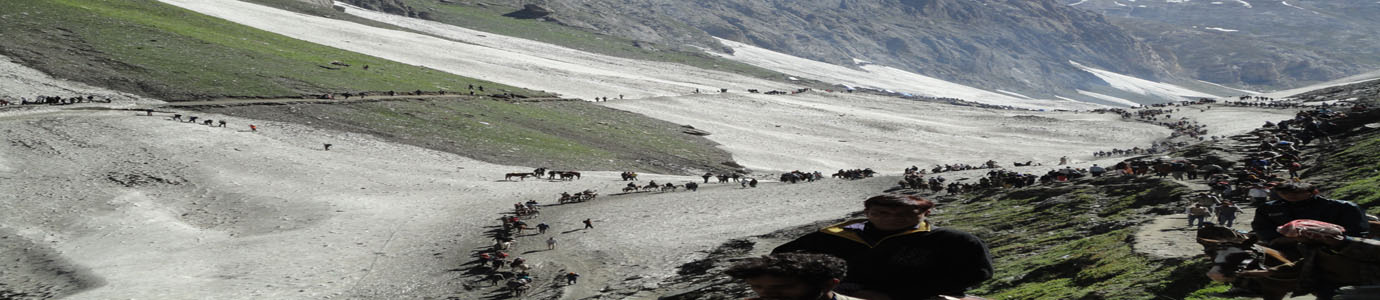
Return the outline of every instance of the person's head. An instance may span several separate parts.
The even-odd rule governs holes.
[[[1312,185],[1308,183],[1295,183],[1291,182],[1276,186],[1273,189],[1281,198],[1287,201],[1294,202],[1307,200],[1313,197],[1319,193],[1317,189]]]
[[[916,196],[887,194],[871,197],[864,201],[864,212],[869,222],[881,230],[899,230],[913,228],[922,222],[934,206],[933,202]]]
[[[828,299],[832,290],[846,274],[847,263],[839,258],[824,254],[800,253],[781,253],[754,258],[745,259],[724,272],[731,277],[745,281],[762,300],[817,300]]]

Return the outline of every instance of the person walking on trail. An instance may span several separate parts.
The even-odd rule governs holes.
[[[593,229],[592,220],[587,218],[588,219],[583,220],[583,224],[585,225],[584,229]]]
[[[550,227],[551,226],[545,223],[539,223],[537,226],[538,231],[539,229],[539,234],[544,234]]]
[[[846,274],[847,263],[839,258],[823,254],[795,253],[782,253],[753,258],[747,258],[723,272],[733,278],[744,281],[760,297],[747,300],[775,299],[796,300],[861,300],[832,291],[841,283]]]
[[[1203,222],[1205,222],[1206,217],[1210,216],[1211,214],[1207,207],[1200,203],[1196,203],[1187,209],[1188,221],[1188,226],[1195,226],[1195,219],[1197,228],[1201,228],[1204,226]]]
[[[1225,202],[1216,196],[1209,193],[1199,193],[1196,197],[1196,202],[1207,208],[1209,212],[1215,212],[1216,207]]]
[[[1088,169],[1089,173],[1094,177],[1099,177],[1106,173],[1106,169],[1102,167],[1097,164],[1094,164],[1093,166]]]
[[[557,241],[554,237],[549,237],[546,241],[547,246],[548,244],[548,250],[554,250],[556,247]]]
[[[567,280],[567,285],[573,285],[577,283],[578,279],[581,275],[577,273],[573,272],[568,272],[565,276],[566,282]]]
[[[329,151],[332,145],[332,144],[327,143],[325,144],[324,145],[324,149],[325,151]]]
[[[250,124],[249,127],[251,130],[251,132],[257,132],[257,126],[252,124]]]
[[[1240,208],[1236,206],[1230,201],[1225,201],[1216,208],[1217,219],[1219,225],[1230,228],[1234,225],[1234,221],[1241,212]]]
[[[871,197],[863,201],[865,219],[853,220],[826,227],[775,248],[773,254],[797,252],[825,254],[844,259],[848,264],[847,275],[834,291],[864,299],[892,299],[896,300],[927,299],[943,295],[962,296],[969,289],[991,278],[994,273],[990,252],[983,241],[970,233],[935,226],[926,220],[935,202],[915,196],[889,194]]]
[[[1258,184],[1251,187],[1247,193],[1249,198],[1252,200],[1250,204],[1258,207],[1264,205],[1267,201],[1271,193],[1271,187],[1267,185],[1262,184]]]

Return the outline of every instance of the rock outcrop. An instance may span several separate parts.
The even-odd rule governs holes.
[[[1104,14],[1108,20],[1160,50],[1162,55],[1174,55],[1190,75],[1205,81],[1260,90],[1290,88],[1380,69],[1380,59],[1374,55],[1380,48],[1380,17],[1380,8],[1373,1],[1359,0],[1312,1],[1142,1],[1131,7],[1113,0],[1063,0],[1074,7]]]
[[[504,15],[504,16],[521,19],[535,19],[545,17],[554,13],[551,10],[541,6],[533,4],[526,4],[523,9],[510,13]]]

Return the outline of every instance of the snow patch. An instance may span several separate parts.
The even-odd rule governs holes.
[[[1108,95],[1088,91],[1080,90],[1075,90],[1080,94],[1111,102],[1128,106],[1139,106],[1140,104],[1133,101],[1128,100]]]
[[[1240,30],[1222,28],[1218,27],[1204,27],[1204,29],[1208,30],[1212,30],[1224,32],[1237,32]]]
[[[1320,13],[1301,7],[1290,4],[1286,1],[1281,1],[1281,2],[1283,5],[1295,8],[1306,11],[1311,12],[1315,14],[1320,14]]]
[[[1199,97],[1216,98],[1218,96],[1185,88],[1170,84],[1151,81],[1098,69],[1083,65],[1073,61],[1069,62],[1075,66],[1098,77],[1114,88],[1128,92],[1155,97],[1169,101],[1182,101],[1186,97]]]
[[[1029,99],[1034,99],[1025,95],[1009,91],[1001,90],[1002,89],[998,89],[995,91],[1005,94],[1022,98]]]
[[[1223,88],[1241,92],[1253,95],[1258,94],[1261,92],[1234,88],[1215,83],[1201,80],[1197,80],[1200,82],[1211,85]]]
[[[1376,80],[1380,80],[1380,70],[1359,74],[1323,83],[1297,88],[1270,92],[1262,94],[1261,96],[1273,98],[1284,98],[1311,91],[1321,89],[1332,87],[1352,84],[1366,82]]]
[[[1088,103],[1077,105],[1063,101],[1044,99],[1036,99],[980,89],[891,67],[873,64],[852,68],[807,59],[725,39],[718,40],[735,51],[731,54],[712,53],[728,59],[784,73],[842,85],[918,95],[922,96],[955,98],[988,104],[1028,108],[1079,109],[1096,107],[1099,105]]]

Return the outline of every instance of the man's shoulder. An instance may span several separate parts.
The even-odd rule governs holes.
[[[928,231],[908,235],[902,238],[918,239],[930,241],[981,241],[978,237],[970,233],[955,229],[940,227],[933,227]]]
[[[1355,208],[1359,209],[1359,205],[1353,202],[1345,200],[1334,199],[1319,197],[1320,200],[1324,201],[1327,205],[1345,207],[1351,208]]]

